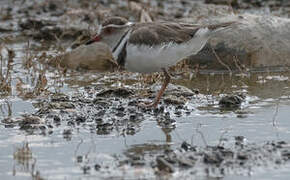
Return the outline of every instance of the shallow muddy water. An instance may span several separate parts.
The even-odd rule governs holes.
[[[174,121],[169,127],[161,124],[152,116],[145,116],[140,120],[135,122],[132,132],[128,131],[124,132],[125,125],[116,126],[107,132],[101,132],[93,128],[95,124],[89,121],[78,125],[71,126],[65,118],[46,131],[26,131],[17,125],[5,123],[4,119],[8,117],[16,118],[23,114],[35,113],[39,108],[38,104],[41,99],[52,96],[44,94],[30,98],[23,98],[17,89],[17,80],[20,76],[25,87],[34,86],[33,75],[40,72],[31,73],[30,69],[23,68],[22,63],[26,51],[25,43],[7,46],[15,51],[15,56],[12,71],[10,70],[12,89],[9,95],[3,95],[0,102],[2,122],[0,128],[0,173],[1,179],[29,179],[39,177],[46,179],[89,179],[114,177],[119,178],[155,178],[154,170],[150,166],[150,158],[162,153],[166,150],[175,150],[185,141],[194,146],[201,148],[220,145],[231,148],[237,137],[242,137],[245,144],[253,144],[258,147],[267,142],[290,141],[290,132],[289,109],[290,105],[289,72],[250,72],[246,74],[236,74],[230,75],[224,72],[199,73],[190,75],[176,76],[173,84],[184,86],[192,90],[198,89],[199,93],[192,96],[185,104],[187,113],[177,113],[177,109],[171,105],[163,105]],[[68,73],[64,78],[53,69],[46,70],[47,84],[56,85],[47,89],[52,92],[61,92],[69,96],[76,96],[81,93],[83,98],[91,95],[86,93],[86,88],[105,88],[117,86],[121,83],[123,87],[139,89],[136,93],[141,93],[140,87],[155,89],[154,83],[151,87],[140,83],[137,74],[122,73],[120,77],[115,75],[121,72],[101,74],[94,72],[76,72]],[[290,177],[287,171],[288,164],[277,164],[265,159],[266,165],[252,165],[251,170],[239,169],[234,169],[225,174],[222,179],[264,179],[269,177],[277,179],[286,179]],[[246,98],[238,108],[224,109],[217,105],[222,96],[243,93]],[[203,168],[196,168],[194,177],[185,171],[176,172],[168,177],[175,178],[187,178],[208,179],[220,177],[219,175],[205,173]],[[120,161],[134,155],[143,157],[145,165],[139,168],[127,166],[120,167]],[[91,94],[95,95],[99,90],[97,90]],[[143,99],[141,94],[137,99]],[[55,111],[55,116],[60,112]],[[46,120],[45,125],[49,124]]]

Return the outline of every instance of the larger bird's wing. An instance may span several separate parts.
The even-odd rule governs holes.
[[[193,38],[197,31],[201,28],[207,28],[212,31],[216,31],[230,27],[233,24],[238,22],[233,21],[231,22],[227,22],[215,24],[207,25],[201,25],[181,23],[163,22],[141,23],[136,24],[133,26],[133,30],[129,39],[129,43],[137,45],[146,45],[153,46],[167,43],[172,42],[179,44],[187,41]]]
[[[176,23],[167,23],[157,22],[155,23],[140,23],[135,25],[132,32],[128,42],[131,44],[140,45],[144,45],[153,46],[162,44],[172,42],[179,44],[187,41],[191,39],[200,27],[196,26],[183,25]]]

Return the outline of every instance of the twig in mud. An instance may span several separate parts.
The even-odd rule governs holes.
[[[38,96],[38,95],[42,94],[40,93],[46,90],[46,88],[45,88],[47,85],[47,79],[45,74],[45,70],[41,70],[40,75],[39,73],[38,77],[34,90],[34,94]]]
[[[25,57],[22,64],[23,64],[24,68],[29,69],[31,66],[32,68],[32,59],[33,59],[30,52],[30,42],[28,39],[27,44],[27,46],[25,52]]]
[[[81,140],[77,145],[74,151],[74,158],[77,159],[78,159],[77,152],[79,151],[80,147],[83,143],[84,142],[83,138],[80,138]],[[87,153],[85,156],[87,157]]]
[[[244,73],[243,72],[241,68],[238,63],[238,59],[237,56],[233,56],[233,59],[237,68],[239,69],[240,73]]]
[[[228,133],[228,131],[226,128],[225,132],[224,130],[220,136],[219,141],[219,142],[217,146],[221,146],[221,144],[224,139],[224,137],[223,139],[224,135]]]
[[[129,148],[129,144],[128,146],[126,136],[122,136],[124,137],[124,146],[127,148]]]
[[[219,63],[228,69],[230,75],[232,75],[232,71],[228,65],[223,62],[217,54],[213,47],[211,46],[212,51],[214,54]]]
[[[140,18],[140,22],[153,22],[153,21],[148,12],[143,9],[142,8]]]
[[[39,56],[35,55],[32,54],[30,48],[30,41],[27,41],[27,44],[25,52],[25,56],[22,63],[24,69],[26,69],[31,76],[29,78],[29,87],[34,87],[32,88],[28,88],[24,86],[27,82],[27,80],[23,81],[22,77],[18,77],[16,78],[18,81],[16,85],[16,91],[18,92],[18,96],[19,96],[26,99],[28,98],[32,98],[40,95],[44,93],[42,92],[47,92],[47,85],[48,81],[46,77],[46,72],[48,68],[48,66],[44,64],[42,64],[44,57],[45,59],[47,54],[43,53]]]
[[[234,14],[234,11],[232,5],[233,0],[228,0],[227,4],[228,2],[229,12]]]
[[[178,129],[175,129],[172,131],[176,133],[174,134],[176,134],[178,139],[182,142],[183,142],[187,141],[181,137],[177,130]]]
[[[220,93],[224,93],[222,92],[226,91],[227,86],[225,85],[226,83],[225,82],[225,78],[223,72],[221,75],[221,82],[218,88],[219,92]]]
[[[5,104],[0,104],[0,111],[3,117],[11,117],[12,115],[12,103],[10,101],[6,100],[5,99]],[[8,108],[5,108],[6,107]]]
[[[58,50],[62,52],[64,52],[65,49],[61,44],[62,41],[60,40],[64,37],[65,33],[63,32],[59,37],[55,34],[54,33],[54,37],[56,41],[56,43],[55,44]]]
[[[206,96],[205,96],[207,101],[209,104],[212,103],[213,104],[214,103],[213,100],[211,103],[209,97],[210,95],[210,85],[209,76],[211,75],[208,75],[206,79],[206,92],[207,92]]]
[[[12,63],[13,63],[13,59],[15,56],[15,55],[14,51],[2,45],[0,45],[0,68],[1,66],[0,73],[0,90],[2,91],[1,95],[3,93],[7,94],[11,93],[11,80],[12,82],[11,74],[13,66]],[[5,58],[2,54],[2,49],[5,48],[7,52],[7,57]]]
[[[277,118],[279,107],[280,102],[280,98],[279,97],[276,103],[276,106],[274,114],[272,118],[272,123],[273,127],[277,127]]]
[[[277,127],[277,117],[279,109],[279,105],[280,105],[281,98],[279,98],[278,98],[276,102],[276,106],[274,114],[272,118],[272,123],[273,127]],[[281,97],[285,94],[284,93],[283,90],[280,96]]]
[[[43,180],[43,178],[41,177],[39,172],[36,168],[37,159],[33,157],[33,155],[28,142],[24,142],[22,147],[18,148],[17,149],[13,154],[13,158],[16,162],[17,164],[22,166],[21,170],[22,169],[24,168],[24,170],[30,173],[32,180]],[[13,168],[13,174],[16,175],[16,167],[14,163]]]
[[[37,169],[35,168],[36,166],[37,159],[35,158],[33,158],[33,163],[31,165],[32,169],[31,167],[31,172],[32,180],[44,180],[43,176],[42,178],[39,171],[34,169]]]
[[[200,129],[202,126],[202,124],[200,123],[198,123],[196,130],[197,133],[200,134],[202,140],[205,146],[207,147],[208,145],[205,138],[203,134],[200,130]]]
[[[209,90],[210,85],[209,80],[209,76],[210,75],[206,76],[206,92],[207,92],[205,97],[206,97],[207,102],[209,103],[209,97],[208,97],[210,93]]]
[[[190,72],[191,69],[190,68],[187,60],[185,59],[183,59],[183,60],[179,62],[175,65],[169,68],[169,70],[171,73],[174,72],[174,75],[180,75]]]
[[[235,56],[237,55],[233,56],[233,60],[235,64],[235,65],[239,70],[242,75],[243,76],[247,75],[246,74],[243,70],[239,64],[240,61],[239,60],[237,56]]]
[[[142,79],[142,84],[153,84],[160,80],[162,76],[161,75],[160,73],[154,73],[150,74],[140,74],[140,76]]]
[[[3,61],[2,50],[2,46],[0,46],[0,81],[2,84],[3,74],[2,75],[3,68],[3,63],[4,59]]]
[[[206,77],[206,91],[208,95],[209,93],[210,87],[209,76],[208,74]]]

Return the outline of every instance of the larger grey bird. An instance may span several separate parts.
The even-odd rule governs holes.
[[[132,23],[121,17],[112,17],[107,19],[102,23],[96,36],[95,36],[85,44],[90,44],[94,42],[99,42],[99,41],[107,43],[111,48],[115,59],[119,65],[124,67],[127,71],[144,73],[163,72],[165,77],[163,84],[155,99],[152,103],[145,105],[148,107],[157,107],[158,104],[166,88],[170,81],[170,76],[167,70],[169,67],[174,65],[181,60],[190,55],[197,54],[205,45],[211,35],[220,30],[229,28],[234,22],[228,22],[211,25],[201,25],[170,22],[158,22],[136,23]]]

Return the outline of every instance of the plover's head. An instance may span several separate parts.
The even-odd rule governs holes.
[[[119,17],[112,17],[107,19],[99,26],[98,32],[96,36],[86,43],[87,44],[91,44],[91,43],[100,41],[105,43],[108,44],[111,49],[115,48],[114,47],[118,42],[124,34],[132,24],[133,23],[128,22],[125,18]]]

